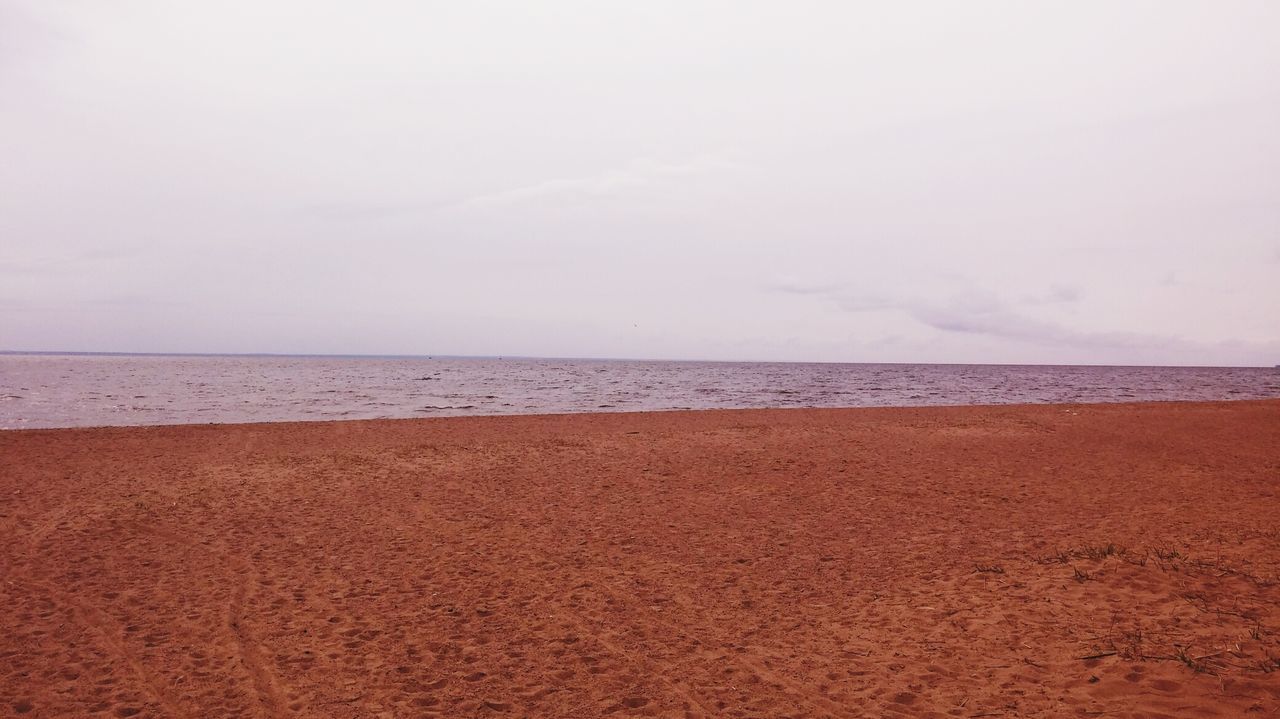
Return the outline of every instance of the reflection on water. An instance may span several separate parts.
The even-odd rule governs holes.
[[[1280,370],[1257,368],[1159,368],[1135,367],[729,363],[530,359],[108,356],[0,355],[0,428],[278,421],[500,414],[719,408],[890,406],[1163,400],[1212,400],[1280,397]]]

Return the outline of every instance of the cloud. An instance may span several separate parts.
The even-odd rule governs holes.
[[[917,321],[940,331],[974,334],[1039,343],[1078,347],[1125,348],[1157,346],[1169,343],[1170,339],[1137,334],[1084,332],[1068,328],[1056,323],[1034,319],[1010,309],[1001,307],[980,311],[967,310],[963,307],[920,303],[906,303],[901,308]]]
[[[1051,286],[1041,293],[1024,297],[1020,304],[1012,304],[988,292],[973,290],[956,294],[944,301],[854,291],[849,288],[834,285],[776,282],[768,285],[769,289],[790,294],[822,298],[849,312],[894,311],[902,313],[924,326],[943,332],[976,335],[1061,348],[1121,351],[1144,351],[1157,350],[1190,358],[1219,356],[1223,352],[1260,357],[1272,356],[1280,352],[1280,342],[1261,343],[1236,341],[1199,342],[1177,337],[1137,332],[1097,332],[1074,329],[1055,322],[1034,318],[1021,311],[1019,307],[1078,301],[1080,291],[1063,286]]]
[[[0,256],[0,275],[15,275],[24,276],[48,273],[71,273],[83,271],[85,265],[104,263],[130,261],[142,255],[142,249],[132,246],[90,248],[80,251],[65,251],[58,254],[47,254],[25,257],[8,257]]]
[[[825,296],[834,295],[843,288],[839,283],[811,283],[788,276],[779,278],[766,284],[765,288],[769,290],[788,294]]]
[[[1078,301],[1081,297],[1081,291],[1076,287],[1058,284],[1053,284],[1043,293],[1024,296],[1022,299],[1025,304],[1032,305],[1048,305],[1070,303]]]
[[[300,208],[300,213],[324,221],[350,221],[355,222],[381,219],[391,216],[416,213],[440,209],[451,205],[446,201],[394,202],[379,203],[375,202],[364,203],[356,202],[329,202],[308,204]]]
[[[740,164],[709,156],[700,156],[683,163],[665,163],[642,158],[634,160],[623,166],[589,176],[548,180],[521,187],[470,197],[454,204],[458,209],[483,209],[562,199],[592,200],[626,194],[637,189],[660,184],[667,181],[742,169]]]
[[[301,208],[302,213],[324,220],[355,221],[374,220],[392,216],[454,211],[480,211],[557,201],[581,201],[585,203],[613,197],[620,197],[645,188],[656,187],[672,181],[746,169],[745,165],[710,155],[701,155],[681,163],[666,163],[644,158],[635,159],[624,165],[587,176],[551,179],[527,185],[457,198],[442,197],[394,202],[326,202],[309,204]]]

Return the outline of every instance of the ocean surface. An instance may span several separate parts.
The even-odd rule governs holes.
[[[904,406],[1029,403],[1258,399],[1280,397],[1280,369],[1060,366],[752,363],[532,359],[206,356],[0,355],[0,429],[85,426],[255,422],[475,415],[725,408]]]

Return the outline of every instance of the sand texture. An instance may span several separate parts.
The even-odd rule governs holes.
[[[699,412],[0,432],[0,716],[203,717],[876,717],[1160,717],[1277,716],[1280,706],[1280,401],[1238,403]]]

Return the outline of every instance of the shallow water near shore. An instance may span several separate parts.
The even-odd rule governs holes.
[[[1280,370],[1268,368],[1225,368],[689,362],[555,359],[209,356],[0,355],[0,429],[25,428],[391,418],[442,416],[731,408],[913,406],[984,404],[1256,399],[1280,397]]]

